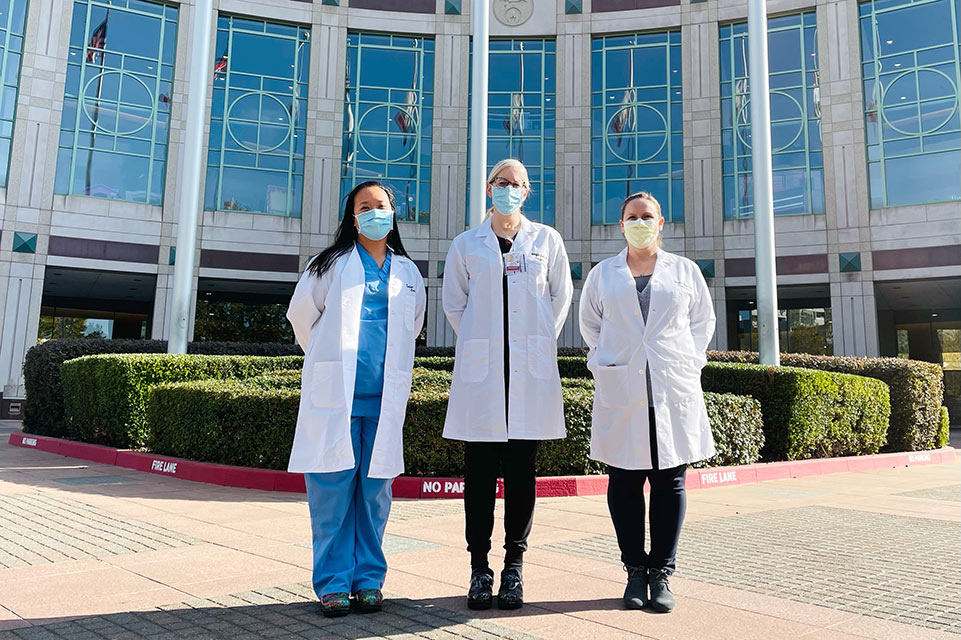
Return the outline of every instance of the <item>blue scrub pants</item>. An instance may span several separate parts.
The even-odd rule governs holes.
[[[353,469],[330,473],[307,473],[305,478],[312,531],[313,561],[313,586],[318,598],[326,594],[340,592],[355,593],[361,589],[381,589],[386,575],[387,565],[382,543],[391,504],[391,479],[379,479],[367,478],[379,416],[351,417],[351,435],[355,460]]]

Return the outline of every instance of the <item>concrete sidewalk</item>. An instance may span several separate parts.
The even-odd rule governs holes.
[[[961,629],[961,463],[815,477],[691,492],[673,585],[679,609],[669,616],[620,609],[624,580],[604,497],[539,499],[525,570],[525,607],[519,612],[468,612],[463,601],[469,570],[463,539],[463,515],[460,501],[395,501],[385,543],[390,569],[385,590],[390,598],[381,614],[327,620],[321,616],[310,586],[310,530],[304,497],[193,483],[7,446],[7,435],[17,425],[0,423],[0,638],[359,638],[684,638],[960,638]]]

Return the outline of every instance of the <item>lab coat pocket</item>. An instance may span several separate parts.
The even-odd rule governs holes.
[[[595,401],[600,407],[611,408],[628,406],[630,397],[629,370],[629,365],[619,365],[617,366],[599,366],[594,370],[595,386]]]
[[[530,373],[536,378],[543,379],[551,379],[557,371],[556,346],[556,339],[550,337],[536,336],[528,336],[528,365]]]
[[[462,380],[466,382],[481,382],[487,378],[489,366],[489,340],[485,339],[464,340],[462,349],[456,355],[456,370]]]
[[[547,265],[545,259],[539,256],[529,254],[526,261],[527,267],[527,279],[530,294],[535,298],[540,297],[543,293],[547,291]]]
[[[313,405],[319,408],[336,408],[344,405],[345,401],[343,390],[342,365],[340,361],[316,362],[313,367],[310,394]]]

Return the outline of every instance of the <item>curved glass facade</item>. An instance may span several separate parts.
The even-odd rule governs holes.
[[[0,186],[6,186],[7,180],[20,77],[21,61],[23,51],[27,0],[0,0],[0,73],[2,77],[0,84]]]
[[[860,5],[861,39],[867,153],[871,209],[961,199],[961,62],[960,10],[958,0],[877,0]]]
[[[76,0],[73,9],[55,188],[56,193],[94,196],[160,205],[163,197],[175,54],[176,50],[178,8],[171,6],[137,0]]]
[[[823,162],[820,123],[820,94],[815,11],[769,19],[769,73],[771,110],[774,213],[778,215],[825,213]],[[729,219],[753,217],[753,198],[750,99],[747,26],[746,22],[720,26],[720,58],[724,218]]]
[[[665,220],[682,221],[684,216],[683,179],[681,59],[680,31],[599,37],[593,39],[591,64],[592,78],[592,225],[613,224],[619,221],[621,203],[628,194],[643,190],[652,193],[660,202]]]
[[[236,17],[219,17],[213,70],[213,86],[206,184],[205,210],[243,211],[299,217],[302,211],[310,39],[310,30],[301,27]]]
[[[530,219],[550,225],[555,223],[556,44],[553,40],[491,40],[489,48],[489,83],[488,140],[487,155],[488,171],[499,161],[506,158],[517,158],[527,167],[532,189],[523,207],[524,215]]]
[[[348,45],[341,182],[342,200],[355,184],[368,180],[378,180],[390,186],[395,193],[398,221],[430,223],[430,181],[433,111],[434,43],[432,39],[361,33],[348,33]]]

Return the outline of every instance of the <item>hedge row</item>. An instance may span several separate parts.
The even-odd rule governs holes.
[[[946,445],[948,436],[941,428],[941,410],[944,392],[942,368],[938,364],[894,358],[872,358],[825,356],[804,354],[782,353],[780,357],[782,366],[798,367],[858,375],[879,380],[887,384],[890,390],[890,419],[885,451],[905,451],[938,448]],[[758,354],[754,352],[734,352],[712,351],[707,354],[710,361],[758,363]]]
[[[884,444],[887,435],[890,406],[888,387],[881,381],[854,375],[800,368],[712,362],[702,369],[702,384],[706,390],[752,396],[760,402],[763,416],[766,442],[761,454],[763,460],[791,460],[877,453]]]
[[[210,379],[240,379],[253,377],[269,371],[302,367],[303,358],[299,356],[268,357],[258,356],[224,356],[149,354],[115,354],[86,356],[65,362],[61,368],[64,392],[66,436],[74,439],[125,448],[141,448],[148,442],[145,416],[147,393],[151,386],[167,382]]]
[[[273,373],[245,380],[207,380],[156,385],[150,389],[147,405],[148,444],[151,450],[160,454],[226,464],[279,469],[286,468],[297,417],[299,398],[299,371]],[[463,443],[442,438],[451,375],[439,370],[416,369],[404,427],[406,474],[430,476],[463,476]],[[593,384],[584,380],[564,380],[563,391],[567,429],[566,439],[543,442],[538,452],[537,465],[538,475],[578,475],[603,472],[605,466],[589,458]],[[751,398],[706,393],[706,400],[719,455],[701,465],[743,464],[757,461],[763,441],[760,404]]]
[[[750,396],[760,400],[764,422],[766,444],[761,456],[766,460],[786,460],[875,453],[885,444],[891,407],[887,385],[877,380],[843,373],[788,367],[777,368],[738,363],[709,362],[702,372],[702,386],[705,391]],[[584,357],[561,356],[558,361],[562,377],[586,379],[589,375]],[[417,365],[439,370],[453,370],[454,358],[437,356],[417,359]]]
[[[166,353],[168,342],[160,340],[61,339],[48,341],[33,347],[26,354],[23,368],[26,391],[24,407],[23,429],[26,433],[59,437],[66,435],[61,365],[68,360],[88,355],[119,353]],[[290,356],[303,354],[297,344],[224,342],[193,342],[188,345],[188,353],[212,355]]]

